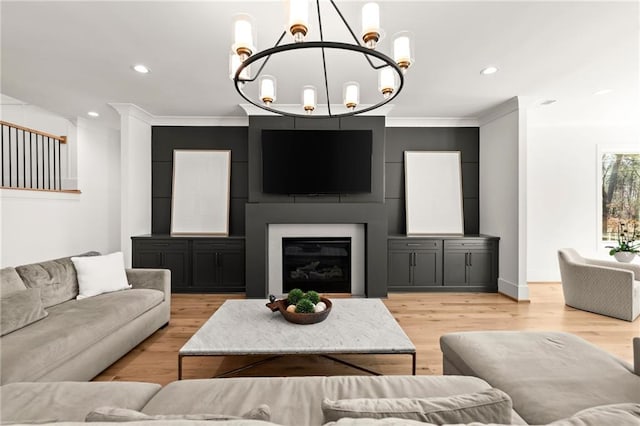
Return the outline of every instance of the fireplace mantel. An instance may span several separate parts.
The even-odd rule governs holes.
[[[245,234],[246,238],[246,296],[253,298],[265,298],[268,294],[268,266],[267,262],[268,238],[268,224],[309,224],[313,223],[324,224],[335,223],[364,224],[365,232],[366,263],[365,272],[365,296],[370,297],[387,297],[387,254],[386,250],[387,238],[387,217],[384,204],[372,203],[309,203],[305,204],[257,203],[247,203],[246,208]]]

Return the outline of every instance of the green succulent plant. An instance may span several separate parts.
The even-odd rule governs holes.
[[[288,294],[287,300],[289,304],[291,304],[296,305],[300,300],[304,298],[304,292],[300,289],[296,288],[291,290]]]
[[[310,300],[306,298],[302,298],[296,305],[295,313],[313,313],[315,307],[314,303]]]
[[[320,302],[320,295],[315,291],[308,291],[305,295],[304,297],[310,300],[314,305]]]

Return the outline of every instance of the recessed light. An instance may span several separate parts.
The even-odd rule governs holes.
[[[499,69],[495,66],[488,66],[483,69],[480,72],[481,75],[488,75],[495,74],[498,70]]]
[[[557,100],[553,99],[547,99],[540,102],[541,107],[542,106],[547,106],[553,104],[557,102]]]
[[[95,117],[99,117],[99,113],[98,113],[94,111],[89,111],[87,114],[92,117],[97,118]]]
[[[608,94],[612,92],[614,90],[610,89],[602,89],[593,93],[593,95],[598,96]]]
[[[132,67],[135,71],[142,74],[146,74],[150,72],[150,69],[144,65],[140,64],[137,64]]]

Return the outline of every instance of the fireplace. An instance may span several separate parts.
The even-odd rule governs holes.
[[[313,290],[323,293],[329,292],[334,293],[343,292],[347,293],[351,292],[351,238],[340,238],[322,237],[310,238],[301,237],[297,238],[282,238],[282,268],[283,274],[282,279],[284,293],[296,288],[300,288],[304,291]]]

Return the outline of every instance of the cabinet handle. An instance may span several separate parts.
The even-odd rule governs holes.
[[[413,266],[416,266],[417,264],[417,255],[414,251],[413,256]]]
[[[465,266],[469,266],[469,260],[468,262],[469,254],[470,253],[465,253]]]
[[[469,266],[472,266],[472,253],[469,253]]]
[[[154,243],[151,245],[158,247],[164,247],[169,246],[169,243]]]
[[[219,253],[216,253],[215,256],[215,264],[218,268],[220,266],[219,255]]]
[[[405,245],[410,246],[421,246],[421,244],[419,243],[408,243]]]

